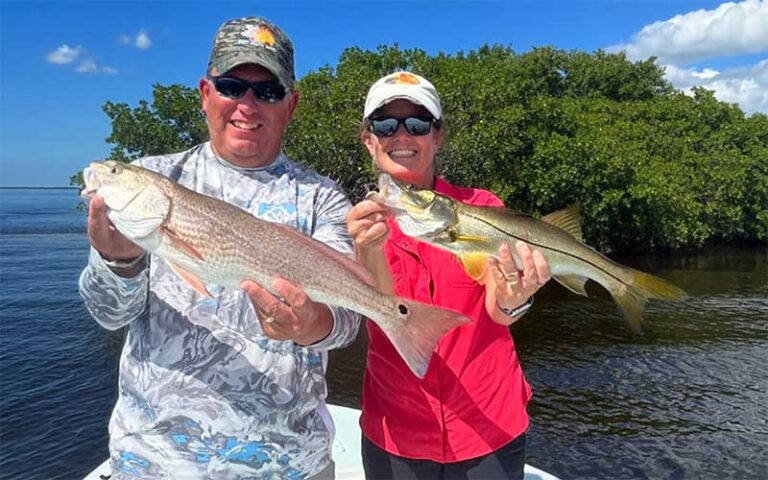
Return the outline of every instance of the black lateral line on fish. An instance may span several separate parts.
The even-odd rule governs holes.
[[[473,215],[465,211],[461,213],[461,214],[483,223],[500,232],[513,238],[535,246],[547,249],[581,261],[592,266],[598,270],[613,278],[624,285],[629,285],[625,281],[619,278],[610,272],[588,260],[573,254],[569,252],[541,244],[534,243],[519,237],[511,233],[506,231],[484,219]]]

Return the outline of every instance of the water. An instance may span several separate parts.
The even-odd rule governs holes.
[[[650,303],[647,313],[647,335],[633,337],[623,325],[613,304],[595,287],[598,299],[583,299],[552,284],[538,295],[533,310],[513,329],[523,365],[534,392],[528,462],[567,479],[631,479],[768,478],[768,257],[765,249],[718,248],[695,254],[622,258],[622,262],[669,279],[686,289],[692,297],[681,304]],[[0,280],[0,479],[79,479],[107,458],[107,422],[116,397],[117,368],[123,333],[103,330],[85,313],[77,293],[77,277],[88,256],[84,214],[74,210],[79,201],[76,190],[0,190]],[[365,334],[352,347],[332,353],[329,380],[330,402],[357,407],[362,380]]]

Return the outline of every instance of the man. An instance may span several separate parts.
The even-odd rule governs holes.
[[[164,261],[151,257],[109,225],[103,198],[90,201],[88,231],[92,247],[89,262],[80,279],[80,292],[90,313],[105,329],[129,328],[120,364],[119,396],[110,423],[110,452],[113,478],[213,478],[333,479],[331,454],[332,426],[324,401],[327,392],[324,374],[328,350],[353,342],[360,321],[355,313],[313,302],[298,287],[277,278],[272,286],[279,298],[253,282],[245,282],[236,292],[209,284],[213,299],[200,296],[172,271]],[[140,159],[135,163],[163,174],[192,189],[239,206],[262,219],[290,225],[348,255],[352,252],[345,219],[350,203],[333,182],[291,161],[281,151],[282,138],[300,97],[294,86],[293,46],[284,32],[264,19],[251,17],[224,22],[215,38],[206,76],[198,82],[211,140],[182,153]]]

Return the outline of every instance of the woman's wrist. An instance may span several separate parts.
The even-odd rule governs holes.
[[[531,307],[534,301],[533,296],[530,296],[527,301],[522,304],[518,306],[513,308],[509,308],[503,307],[497,303],[496,304],[497,308],[505,315],[512,318],[521,316],[527,312]]]

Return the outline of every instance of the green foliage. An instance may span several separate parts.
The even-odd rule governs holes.
[[[302,98],[284,143],[288,155],[339,181],[355,201],[376,184],[370,159],[360,141],[362,107],[368,87],[382,75],[404,68],[428,77],[437,87],[444,105],[447,140],[438,159],[442,174],[455,183],[489,189],[499,195],[509,207],[540,216],[575,202],[581,203],[586,242],[603,251],[635,251],[694,247],[710,243],[768,241],[768,117],[759,113],[747,118],[739,108],[716,100],[710,91],[695,88],[693,96],[684,95],[669,84],[653,59],[632,63],[619,53],[564,51],[544,46],[519,55],[506,46],[491,45],[466,53],[429,55],[420,49],[404,50],[396,46],[381,46],[374,52],[351,47],[342,53],[337,65],[308,73],[297,83]],[[104,109],[113,121],[112,158],[129,160],[143,155],[179,151],[205,139],[206,131],[195,89],[156,86],[153,105],[142,102],[135,109],[107,102]]]

